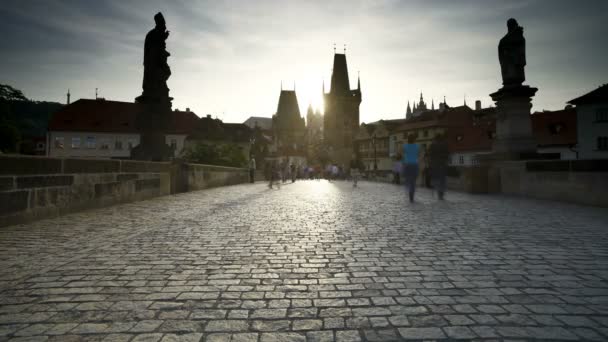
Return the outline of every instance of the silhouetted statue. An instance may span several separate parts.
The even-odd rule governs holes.
[[[167,59],[170,55],[166,50],[166,44],[165,42],[169,35],[169,31],[167,31],[165,21],[163,15],[159,12],[154,17],[156,25],[146,36],[144,50],[144,61],[143,94],[138,98],[138,102],[163,102],[170,100],[168,95],[169,91],[166,82],[171,74]]]
[[[525,48],[525,39],[523,35],[523,27],[519,26],[516,20],[511,17],[507,22],[508,32],[500,41],[498,47],[499,63],[500,61],[503,84],[505,86],[520,86],[525,80],[524,66],[526,65]]]

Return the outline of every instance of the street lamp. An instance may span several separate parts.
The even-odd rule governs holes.
[[[372,137],[372,143],[374,150],[374,171],[377,171],[377,165],[376,142],[376,134],[374,133]]]

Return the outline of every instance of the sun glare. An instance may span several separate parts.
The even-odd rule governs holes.
[[[311,105],[314,111],[318,110],[323,113],[322,81],[320,78],[316,80],[311,79],[307,79],[296,83],[296,91],[300,108],[301,115],[305,117],[307,113],[308,106]]]

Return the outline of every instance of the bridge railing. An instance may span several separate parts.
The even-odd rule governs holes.
[[[38,219],[55,216],[77,211],[136,201],[154,197],[227,185],[243,183],[248,182],[248,173],[246,169],[208,165],[190,164],[178,160],[171,162],[149,162],[125,160],[62,158],[15,155],[0,155],[0,226],[23,223]]]

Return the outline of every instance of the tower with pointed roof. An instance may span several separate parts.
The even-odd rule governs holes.
[[[412,113],[411,106],[410,108],[410,104],[409,100],[407,104],[406,115],[406,119],[409,119],[411,117]]]
[[[355,152],[354,139],[359,128],[359,107],[362,100],[360,78],[358,78],[357,89],[351,90],[350,87],[346,58],[345,54],[334,53],[333,68],[329,92],[324,94],[324,142],[327,149],[333,162],[343,165],[348,166],[354,152]]]
[[[278,156],[304,156],[306,152],[305,145],[305,133],[306,135],[305,121],[300,112],[297,97],[295,90],[281,90],[276,114],[272,117],[272,125],[274,137],[274,142],[277,149]]]

